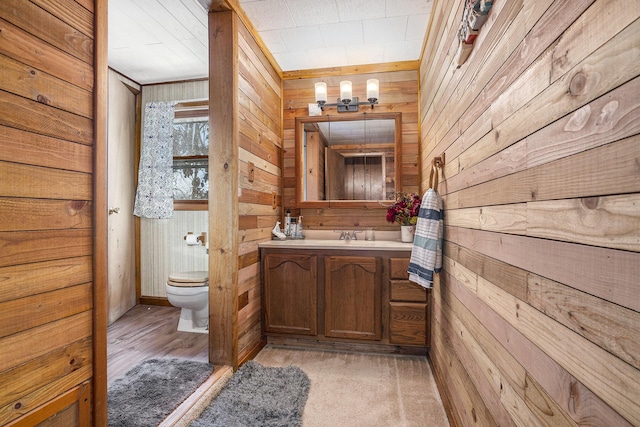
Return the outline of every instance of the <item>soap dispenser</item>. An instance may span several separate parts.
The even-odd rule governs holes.
[[[302,238],[303,236],[302,229],[303,231],[302,216],[299,216],[297,222],[296,233],[296,237],[298,238]]]
[[[291,219],[291,213],[290,209],[287,209],[286,214],[284,220],[284,232],[286,236],[290,236],[292,234],[290,229]]]
[[[297,227],[297,225],[296,218],[291,218],[290,221],[290,226],[289,237],[294,238],[296,237]]]

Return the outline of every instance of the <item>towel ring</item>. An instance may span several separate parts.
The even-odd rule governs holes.
[[[445,158],[445,153],[442,153],[442,155],[438,157],[434,157],[432,160],[432,165],[429,180],[429,188],[431,188],[437,192],[439,180],[438,174],[439,174],[438,168],[443,167]]]
[[[432,166],[429,179],[429,188],[431,188],[435,191],[437,192],[438,182],[438,170],[434,163]]]

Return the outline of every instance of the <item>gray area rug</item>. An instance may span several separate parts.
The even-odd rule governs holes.
[[[299,368],[294,366],[280,367],[266,367],[254,361],[249,361],[237,371],[213,401],[190,426],[195,427],[241,427],[264,426],[300,426],[302,421],[302,415],[309,391],[310,381],[306,374]]]
[[[189,396],[210,376],[213,370],[213,365],[206,363],[180,359],[166,358],[147,360],[128,371],[124,376],[113,381],[108,387],[108,425],[114,427],[148,427],[157,425]]]

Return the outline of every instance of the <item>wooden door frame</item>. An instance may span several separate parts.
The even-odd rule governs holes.
[[[94,161],[93,176],[94,190],[93,199],[94,219],[93,232],[94,236],[93,251],[93,329],[92,333],[93,345],[93,373],[92,388],[93,426],[107,426],[107,323],[108,319],[107,268],[108,207],[107,190],[107,123],[108,101],[108,52],[107,48],[108,36],[108,0],[94,0],[95,16],[94,41],[94,73],[95,77],[94,96]]]
[[[94,90],[94,193],[93,197],[94,217],[93,233],[94,237],[93,254],[93,375],[92,383],[93,395],[93,426],[107,427],[107,325],[108,317],[107,294],[107,239],[108,235],[107,162],[108,53],[107,46],[108,37],[107,0],[94,0],[95,13],[94,64],[95,83]],[[237,262],[237,201],[231,204],[231,215],[221,216],[230,219],[231,224],[219,224],[220,229],[226,231],[221,238],[222,247],[231,246],[228,251],[217,259],[209,259],[209,268],[212,272],[212,265],[228,262],[233,266],[224,270],[234,272],[229,276],[223,277],[220,295],[210,296],[210,301],[221,303],[222,307],[210,316],[210,322],[226,326],[215,330],[218,334],[210,334],[209,347],[209,360],[218,364],[225,364],[237,367],[237,308],[237,270],[236,266]],[[237,127],[237,116],[233,115],[231,121],[225,124],[225,131],[231,135],[228,144],[222,149],[232,152],[226,157],[231,163],[231,167],[227,166],[221,169],[220,175],[237,177],[237,153],[233,154],[233,149],[237,149],[236,133]],[[233,38],[236,34],[237,16],[227,13],[227,16],[215,14],[215,19],[224,16],[221,20],[232,28],[224,36]],[[234,61],[234,47],[238,44],[225,39],[226,44],[222,42],[222,49],[228,49],[231,45],[231,55],[228,54],[226,66],[237,72],[237,61]],[[232,185],[227,188],[231,201],[237,192],[237,182],[231,181]],[[235,79],[231,88],[215,88],[224,92],[237,93],[237,80]],[[233,111],[237,111],[237,97],[231,97],[234,107]],[[210,117],[216,113],[209,110]],[[209,21],[213,18],[210,12]]]

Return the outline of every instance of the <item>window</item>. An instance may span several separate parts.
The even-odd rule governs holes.
[[[173,135],[174,139],[173,148],[173,166],[174,186],[173,190],[174,202],[174,210],[207,210],[209,183],[208,161],[209,139],[208,110],[189,110],[179,109],[179,103],[176,107],[176,114],[173,126],[174,130]]]

